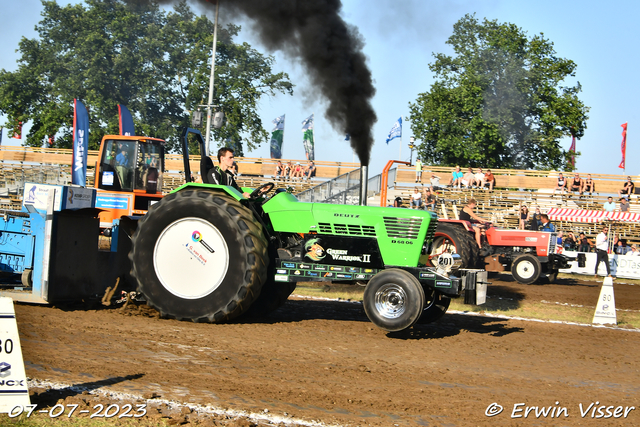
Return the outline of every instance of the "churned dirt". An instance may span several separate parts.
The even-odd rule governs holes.
[[[67,308],[15,305],[27,375],[31,378],[75,385],[75,389],[56,391],[43,387],[32,390],[32,400],[43,409],[59,403],[78,402],[91,406],[103,398],[85,391],[99,388],[142,396],[149,409],[147,417],[163,418],[171,424],[198,425],[278,425],[279,420],[206,414],[184,407],[172,409],[165,404],[153,404],[161,399],[291,419],[287,425],[402,426],[640,425],[640,334],[636,331],[448,314],[435,324],[418,325],[405,333],[389,334],[374,327],[367,319],[360,303],[292,299],[268,318],[222,325],[198,324],[162,319],[145,305],[132,305],[126,308]],[[500,276],[489,286],[489,294],[518,301],[526,299],[595,306],[601,283],[560,278],[559,284],[525,286]],[[621,309],[640,310],[640,286],[615,284],[616,306]],[[600,419],[594,407],[605,406]],[[551,407],[545,416],[539,411]]]

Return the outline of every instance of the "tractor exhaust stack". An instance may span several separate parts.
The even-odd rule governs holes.
[[[359,205],[363,206],[367,206],[368,178],[368,165],[361,165],[360,176],[360,194]]]

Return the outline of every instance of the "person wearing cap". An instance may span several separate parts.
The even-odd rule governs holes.
[[[640,251],[638,251],[636,244],[632,244],[631,247],[630,251],[627,252],[627,255],[634,256],[640,256]]]
[[[296,162],[295,167],[294,166],[292,177],[295,178],[303,178],[303,169],[300,163],[301,162]]]

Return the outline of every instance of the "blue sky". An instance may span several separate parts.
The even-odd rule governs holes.
[[[429,90],[433,80],[428,64],[433,61],[432,52],[452,53],[446,41],[451,34],[453,24],[467,13],[475,13],[479,19],[486,18],[515,24],[531,35],[540,33],[553,42],[558,56],[577,62],[576,78],[566,82],[573,85],[577,79],[583,87],[581,98],[590,109],[585,135],[578,143],[577,149],[583,154],[577,160],[578,172],[621,174],[620,163],[621,124],[628,122],[626,174],[636,175],[640,173],[637,163],[640,155],[636,134],[640,135],[640,123],[635,105],[640,89],[636,82],[639,67],[636,48],[640,43],[636,22],[640,9],[640,2],[626,1],[605,2],[590,0],[581,1],[543,0],[532,2],[497,0],[343,0],[343,16],[348,23],[357,27],[365,43],[364,51],[368,58],[377,91],[372,103],[378,119],[373,132],[375,140],[372,150],[370,174],[378,174],[388,159],[409,160],[410,122],[404,120],[402,143],[397,139],[385,144],[386,137],[397,118],[409,116],[408,103],[415,101],[418,94]],[[316,159],[320,160],[353,161],[353,153],[341,133],[333,129],[324,117],[325,104],[323,100],[309,95],[309,84],[302,69],[294,61],[275,51],[276,71],[287,71],[296,87],[294,97],[282,95],[263,100],[259,109],[265,128],[271,132],[271,120],[286,113],[283,157],[303,159],[301,121],[315,112]],[[0,69],[13,70],[17,68],[15,51],[21,37],[33,38],[37,35],[33,29],[40,19],[41,5],[40,0],[0,0],[3,22],[0,28]],[[253,35],[247,22],[243,24],[242,41],[247,41],[260,50],[265,50]],[[269,157],[268,143],[246,155],[254,157]],[[21,143],[17,140],[8,140],[5,129],[3,143]],[[567,138],[562,144],[567,149],[571,143]]]

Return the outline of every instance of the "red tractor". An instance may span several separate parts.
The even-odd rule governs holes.
[[[451,220],[439,219],[438,225],[428,259],[435,258],[445,252],[456,253],[460,256],[462,264],[460,268],[483,268],[487,271],[494,272],[510,271],[518,283],[529,284],[536,282],[542,275],[546,275],[550,283],[555,282],[559,269],[570,268],[569,262],[578,261],[580,266],[584,266],[585,254],[580,254],[576,257],[569,257],[560,253],[556,253],[557,241],[557,232],[500,229],[490,226],[482,234],[482,250],[478,246],[475,239],[475,235],[470,222],[461,220]]]
[[[556,252],[557,233],[536,231],[499,229],[491,226],[482,232],[482,250],[478,246],[475,239],[475,233],[470,222],[461,220],[449,220],[440,218],[431,247],[420,261],[427,265],[433,265],[432,259],[437,259],[442,253],[456,253],[460,256],[461,268],[479,268],[491,272],[510,271],[519,283],[530,284],[535,282],[544,274],[550,283],[555,282],[559,269],[570,268],[569,262],[577,261],[582,268],[586,261],[586,255],[580,254],[576,257],[570,257]],[[381,206],[385,206],[389,169],[396,163],[410,165],[410,162],[390,160],[382,171]]]

